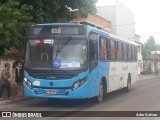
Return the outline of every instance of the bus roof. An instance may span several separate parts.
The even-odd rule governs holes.
[[[138,44],[136,42],[129,40],[125,38],[120,37],[112,34],[99,29],[95,28],[91,26],[87,25],[90,29],[91,28],[94,32],[100,33],[99,34],[108,36],[112,38],[114,38],[120,41],[124,42],[138,46]]]
[[[104,31],[96,28],[89,25],[77,23],[72,22],[70,23],[47,23],[41,24],[31,25],[34,26],[43,26],[58,25],[83,25],[88,27],[88,29],[89,27],[91,31],[92,30],[100,34],[103,34],[108,36],[112,38],[114,38],[120,41],[129,43],[130,44],[138,45],[136,42],[123,38],[112,34]]]
[[[126,42],[130,44],[136,45],[137,47],[138,44],[136,42],[129,40],[125,38],[120,37],[109,33],[109,36],[112,38],[118,39],[119,41]]]
[[[34,26],[44,26],[57,25],[81,25],[83,24],[73,23],[43,23],[45,24],[41,24],[31,25]]]

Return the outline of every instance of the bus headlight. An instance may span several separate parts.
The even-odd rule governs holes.
[[[24,78],[24,81],[26,85],[30,88],[32,88],[32,83],[26,78]]]
[[[74,90],[85,84],[86,80],[87,79],[83,79],[81,80],[80,80],[74,83],[73,86],[72,90]]]
[[[27,82],[27,78],[24,78],[24,82]]]

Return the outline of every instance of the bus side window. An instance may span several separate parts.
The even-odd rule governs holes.
[[[131,49],[131,60],[133,63],[134,59],[134,46],[132,44]]]
[[[138,50],[137,52],[137,46],[134,46],[134,62],[137,62],[137,54]]]
[[[90,59],[90,71],[92,71],[98,64],[98,34],[96,33],[91,33],[89,39],[90,37],[89,41],[89,45]],[[94,39],[93,37],[94,35]]]
[[[131,45],[129,45],[129,61],[131,62],[132,61],[131,56]]]
[[[129,61],[129,46],[130,45],[126,44],[126,51],[127,61]]]
[[[124,61],[127,61],[127,44],[125,42],[123,45],[123,51],[124,55],[123,53],[124,57]]]
[[[107,41],[105,37],[100,37],[100,60],[105,61],[103,60],[107,60]]]
[[[90,41],[90,60],[94,61],[98,61],[98,45],[97,41],[91,40]]]
[[[112,38],[111,41],[111,61],[115,61],[116,59],[115,44],[116,43]]]
[[[123,56],[121,55],[123,55],[122,50],[122,43],[121,42],[117,42],[118,47],[116,48],[118,48],[117,51],[117,59],[118,61],[122,61],[123,60]]]
[[[109,38],[107,38],[107,44],[106,42],[107,46],[107,60],[111,60],[111,47],[110,43],[111,43]]]

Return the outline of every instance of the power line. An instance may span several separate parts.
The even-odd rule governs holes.
[[[160,34],[160,32],[156,32],[154,33],[149,34],[145,35],[139,37],[142,38],[144,38],[145,37],[154,35],[159,34]],[[136,37],[131,37],[129,38],[125,38],[128,39],[132,39]]]
[[[123,27],[124,26],[134,25],[137,23],[133,23],[131,24],[124,24],[112,26],[107,26],[109,27],[113,27],[111,28],[121,26]],[[160,32],[157,32],[153,33],[140,36],[141,38],[154,35],[159,34],[160,34]],[[135,38],[133,37],[131,38],[126,38],[129,39]]]
[[[121,27],[126,26],[135,25],[137,23],[133,23],[131,24],[124,24],[112,26],[106,26],[109,27],[114,27],[123,26]]]
[[[141,37],[141,38],[154,35],[159,34],[160,34],[160,32],[154,32],[156,33],[147,34],[139,37]]]

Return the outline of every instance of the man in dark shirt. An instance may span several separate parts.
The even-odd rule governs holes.
[[[14,79],[15,77],[15,82],[17,83],[18,87],[18,92],[17,96],[23,96],[22,87],[24,76],[24,63],[19,56],[17,59],[13,64],[13,72],[12,70],[13,74],[12,72]]]

